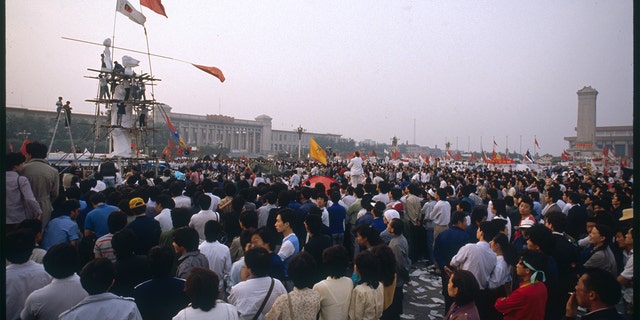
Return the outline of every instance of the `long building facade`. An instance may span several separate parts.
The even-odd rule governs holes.
[[[310,137],[321,138],[327,141],[339,142],[342,136],[338,134],[308,132],[303,130],[299,131],[278,130],[272,129],[272,118],[267,115],[259,115],[253,120],[237,119],[233,117],[224,115],[197,115],[171,112],[171,107],[167,105],[160,105],[155,108],[163,108],[175,128],[180,134],[187,145],[196,147],[209,146],[228,149],[231,156],[238,156],[242,155],[251,157],[272,155],[276,153],[288,153],[293,156],[297,154],[299,146],[304,157],[309,151]],[[55,118],[57,112],[53,111],[34,110],[20,107],[7,107],[7,118],[16,117],[23,117],[27,115],[50,119]],[[151,118],[147,126],[157,132],[168,130],[164,113],[156,110],[150,112]],[[74,119],[86,123],[94,123],[96,115],[90,114],[85,114],[73,113]],[[106,123],[106,116],[100,115],[101,119],[96,123]]]

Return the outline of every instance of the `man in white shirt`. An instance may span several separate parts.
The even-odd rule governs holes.
[[[359,151],[355,151],[355,157],[350,160],[348,167],[350,170],[350,174],[351,184],[354,188],[360,183],[364,182],[364,171],[362,165],[363,161],[360,157]]]
[[[211,203],[209,208],[208,209],[213,211],[217,211],[218,204],[221,199],[217,196],[213,194],[213,191],[216,186],[214,182],[212,180],[208,179],[204,179],[201,183],[202,188],[203,186],[203,191],[205,195],[209,196],[211,199]]]
[[[278,296],[288,293],[281,282],[277,279],[272,278],[267,275],[271,264],[271,257],[267,250],[261,247],[255,247],[246,252],[244,258],[245,264],[248,274],[248,279],[239,283],[232,287],[228,300],[230,304],[233,304],[238,310],[240,319],[245,320],[251,320],[258,314],[257,320],[264,320],[264,315],[268,313]],[[264,306],[260,309],[264,301]]]
[[[208,220],[204,227],[205,241],[200,244],[198,248],[202,254],[206,257],[209,262],[209,269],[215,272],[218,276],[220,280],[219,283],[219,289],[221,293],[223,293],[225,281],[229,274],[231,269],[231,257],[229,247],[221,243],[217,240],[221,231],[221,227],[219,222],[215,220]]]
[[[276,208],[277,195],[273,191],[269,191],[262,196],[263,206],[257,209],[258,219],[258,228],[265,227],[268,221],[269,213],[272,209]]]
[[[199,206],[201,210],[197,213],[192,216],[189,223],[189,227],[193,228],[199,233],[199,238],[201,242],[205,240],[205,224],[211,220],[220,221],[220,217],[218,213],[209,209],[211,202],[211,198],[203,193],[197,200]],[[221,275],[218,276],[222,279]]]
[[[28,297],[32,292],[45,286],[51,282],[52,278],[45,270],[43,266],[29,259],[35,246],[35,236],[30,230],[22,229],[6,235],[5,239],[6,247],[6,258],[11,264],[6,267],[6,319],[18,319]]]
[[[174,201],[176,209],[177,208],[186,208],[190,209],[191,207],[191,198],[182,194],[182,193],[184,189],[184,182],[180,181],[177,181],[172,183],[170,187],[170,191]]]
[[[434,240],[438,235],[439,233],[447,229],[450,221],[451,215],[451,205],[446,199],[447,194],[447,190],[443,188],[438,188],[435,195],[436,202],[433,208],[429,214],[425,219],[431,220],[434,224]]]
[[[20,315],[21,320],[33,319],[50,320],[58,319],[61,313],[77,304],[77,303],[89,295],[83,288],[80,282],[80,278],[75,272],[78,266],[79,258],[77,251],[74,246],[68,243],[60,243],[50,248],[45,255],[43,259],[43,265],[48,274],[54,278],[51,283],[42,288],[31,293],[26,300],[25,306]]]
[[[175,206],[174,200],[172,198],[162,195],[164,196],[160,196],[156,202],[156,207],[155,207],[157,215],[153,218],[160,223],[161,228],[161,232],[170,231],[173,227],[171,215],[171,211]]]

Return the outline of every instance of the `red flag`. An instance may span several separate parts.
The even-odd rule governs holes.
[[[608,157],[608,151],[606,147],[606,145],[603,149],[603,153],[604,157]]]
[[[144,6],[161,15],[163,15],[168,18],[165,11],[164,7],[161,2],[161,0],[140,0],[140,5]]]
[[[377,155],[374,149],[373,151],[372,149],[371,156],[376,157],[377,157]]]
[[[534,137],[534,143],[537,148],[540,148],[539,144],[536,137],[535,139]]]
[[[175,148],[175,145],[169,138],[167,147],[171,148]]]
[[[216,77],[221,81],[219,82],[224,82],[225,80],[225,78],[221,70],[215,67],[209,67],[200,65],[192,64],[194,66],[199,69]]]
[[[180,155],[184,154],[183,153],[183,151],[182,147],[178,147],[177,151],[176,153]]]
[[[30,143],[28,136],[26,136],[24,141],[20,149],[20,152],[24,154],[23,155],[27,156],[26,146]]]
[[[498,146],[498,145],[494,139],[493,142],[494,146]]]

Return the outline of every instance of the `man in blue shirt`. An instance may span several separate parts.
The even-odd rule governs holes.
[[[60,243],[69,243],[75,247],[79,238],[79,229],[75,220],[80,211],[80,203],[76,200],[68,200],[64,202],[60,217],[56,217],[48,223],[44,231],[43,237],[40,244],[43,249],[47,250],[54,245]]]
[[[453,213],[451,220],[451,227],[443,231],[435,238],[434,247],[434,259],[440,269],[440,275],[442,279],[442,283],[448,283],[449,279],[444,269],[445,267],[449,265],[452,258],[458,253],[459,249],[466,244],[471,242],[469,235],[465,230],[466,224],[466,214],[460,210]],[[445,310],[448,310],[449,306],[453,303],[454,299],[450,297],[447,292],[447,288],[443,285],[442,292],[445,299]]]
[[[109,214],[114,211],[119,211],[119,208],[111,205],[106,205],[106,196],[100,192],[92,196],[91,199],[94,209],[88,213],[84,224],[85,229],[84,233],[85,237],[91,237],[95,234],[96,238],[98,238],[108,233],[109,233],[108,222]]]

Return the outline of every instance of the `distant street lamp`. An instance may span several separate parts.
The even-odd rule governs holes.
[[[26,131],[27,130],[24,130],[16,133],[17,136],[24,135],[26,136],[24,137],[28,137],[31,133]]]
[[[301,156],[301,139],[302,133],[306,131],[306,130],[299,125],[299,126],[296,130],[296,131],[298,134],[299,141],[298,146],[298,160],[300,160]]]

